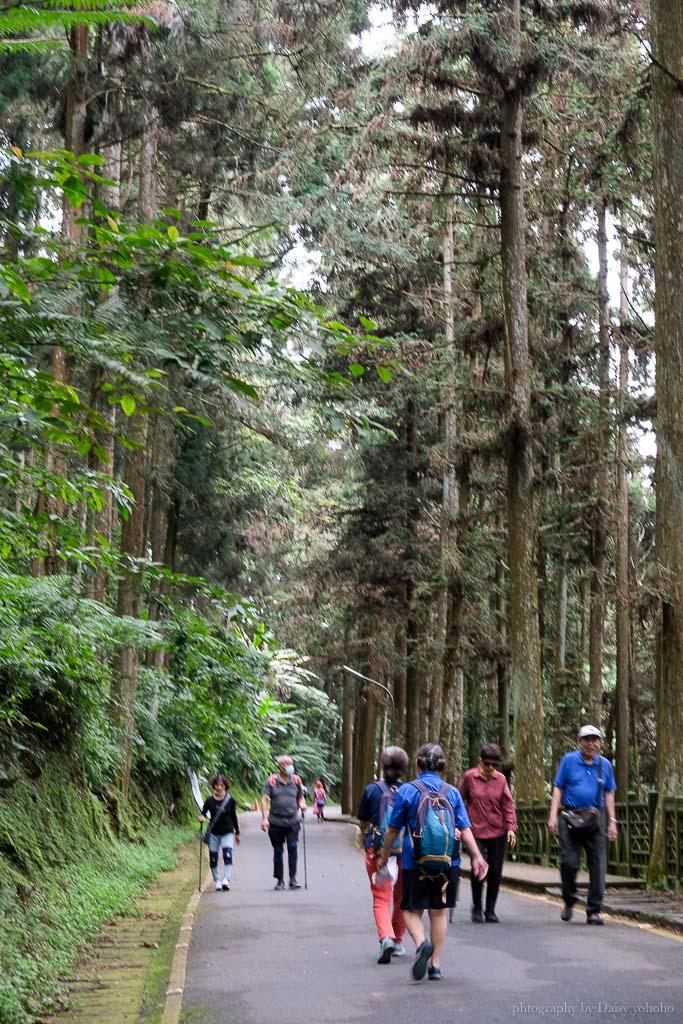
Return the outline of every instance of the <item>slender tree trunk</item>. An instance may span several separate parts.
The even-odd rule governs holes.
[[[407,646],[405,626],[405,622],[401,621],[396,630],[396,647],[398,654],[398,666],[395,671],[393,683],[394,708],[393,725],[393,741],[400,746],[404,746],[406,742],[405,735],[406,707],[406,678]]]
[[[70,52],[70,61],[65,100],[65,148],[77,157],[83,154],[85,146],[85,133],[87,114],[87,66],[89,35],[87,26],[78,26],[70,29],[68,37]],[[83,227],[75,222],[82,215],[81,211],[73,209],[65,196],[63,203],[62,233],[65,240],[77,245],[82,239]]]
[[[410,556],[408,560],[406,587],[406,631],[407,653],[406,676],[406,742],[409,753],[416,751],[419,745],[420,690],[418,668],[418,624],[414,582],[410,574],[412,569]],[[416,532],[418,479],[416,470],[417,440],[416,409],[413,398],[407,401],[406,416],[406,435],[407,543],[409,555],[415,550],[417,542]]]
[[[607,202],[603,199],[598,209],[598,248],[599,270],[598,300],[599,336],[599,417],[598,434],[595,506],[592,543],[589,670],[590,718],[598,727],[601,723],[602,711],[604,629],[605,617],[605,584],[607,545],[607,515],[609,483],[608,469],[609,447],[608,404],[609,380],[609,313],[606,216]]]
[[[363,682],[360,687],[358,702],[358,713],[355,717],[357,740],[354,765],[354,791],[353,804],[357,808],[365,785],[375,777],[376,734],[377,726],[377,704],[373,685]]]
[[[342,677],[343,687],[342,749],[342,789],[341,800],[342,812],[346,814],[355,814],[357,808],[353,805],[353,791],[354,763],[353,754],[354,746],[355,688],[353,677],[348,673],[344,672]]]
[[[452,574],[454,522],[458,505],[458,489],[454,463],[457,438],[457,420],[456,403],[457,369],[455,343],[455,324],[453,298],[453,272],[454,250],[453,225],[453,201],[447,198],[443,246],[444,347],[447,368],[445,405],[442,424],[443,465],[439,547],[440,567],[440,580],[436,604],[436,623],[440,669],[434,683],[434,697],[432,703],[431,735],[440,736],[443,702],[446,639],[448,624],[448,604],[449,578]]]
[[[497,592],[496,611],[500,652],[496,659],[496,666],[499,726],[498,735],[498,741],[506,761],[510,760],[511,752],[510,721],[510,698],[507,651],[508,647],[507,626],[507,619],[506,582],[503,566],[497,562],[496,569],[496,588]]]
[[[535,550],[535,527],[530,412],[530,371],[528,337],[524,190],[522,172],[522,140],[523,112],[521,88],[516,82],[505,94],[501,104],[501,252],[506,330],[506,386],[509,421],[507,478],[509,541],[511,656],[510,675],[514,719],[517,796],[520,801],[542,801],[545,795],[543,755],[544,743],[541,668]],[[519,0],[506,0],[510,32],[507,40],[519,60],[521,26]]]
[[[419,745],[425,742],[431,737],[431,701],[432,703],[435,657],[435,638],[434,633],[435,623],[430,600],[421,600],[419,604],[419,630],[421,638],[418,645],[419,655],[417,665],[418,690],[419,694]]]
[[[616,754],[615,771],[617,790],[622,795],[628,792],[629,775],[630,723],[629,703],[630,699],[630,611],[629,534],[629,448],[627,427],[624,416],[624,407],[628,394],[629,370],[629,352],[627,340],[622,332],[620,351],[619,382],[620,407],[616,488],[616,704],[615,712],[616,730]],[[625,254],[622,247],[621,260],[621,315],[622,327],[628,318],[628,268]]]
[[[444,658],[444,691],[440,743],[446,755],[450,779],[457,780],[460,776],[462,767],[464,730],[465,684],[462,660],[462,624],[465,600],[462,567],[454,565],[449,578],[447,628]],[[469,501],[469,462],[464,458],[458,469],[457,489],[458,503],[458,517],[454,540],[454,550],[460,550],[462,546],[461,539],[467,520]]]
[[[655,146],[655,229],[656,247],[655,270],[656,294],[655,310],[657,426],[656,513],[656,548],[661,598],[661,623],[657,664],[657,740],[656,773],[659,798],[649,872],[650,882],[665,876],[664,797],[683,793],[683,584],[683,360],[683,162],[679,148],[683,130],[683,5],[677,0],[651,0],[653,59],[653,107]]]
[[[118,588],[117,615],[138,617],[140,608],[142,577],[138,561],[145,555],[146,491],[145,468],[148,425],[146,413],[136,412],[130,417],[129,436],[134,445],[126,454],[124,480],[133,494],[134,505],[123,525],[121,539],[121,554],[123,565]],[[114,662],[113,701],[116,715],[123,716],[124,732],[124,756],[121,784],[122,792],[127,796],[131,774],[139,659],[138,648],[131,644],[122,648]],[[145,132],[142,142],[139,175],[139,218],[148,224],[156,214],[157,170],[157,139],[158,117],[145,97],[143,104]]]
[[[142,575],[137,561],[144,555],[145,489],[144,465],[144,446],[146,441],[147,419],[144,414],[136,413],[129,420],[128,438],[136,447],[126,452],[124,479],[133,496],[134,503],[122,526],[121,541],[122,566],[118,589],[117,612],[118,617],[138,618],[141,599]],[[114,659],[112,677],[112,719],[115,726],[123,729],[124,754],[121,775],[121,789],[125,796],[128,792],[132,762],[132,745],[135,722],[135,703],[137,691],[138,649],[131,643],[121,648]]]
[[[103,548],[110,547],[113,540],[115,513],[112,500],[111,484],[114,473],[116,406],[110,405],[101,387],[107,382],[107,376],[99,367],[91,371],[91,404],[97,408],[104,421],[104,428],[96,430],[96,441],[108,458],[103,463],[93,451],[89,459],[90,468],[100,474],[102,495],[102,506],[91,518],[91,531],[99,538]],[[101,170],[102,176],[111,181],[111,185],[101,185],[101,199],[110,210],[120,209],[120,190],[122,149],[119,120],[120,106],[120,90],[116,89],[106,95],[101,134],[102,140],[101,151],[104,161]],[[104,570],[98,566],[89,585],[92,598],[103,603],[107,600],[107,577]],[[118,285],[109,292],[102,292],[101,297],[102,304],[116,301],[118,296]]]
[[[552,773],[553,775],[565,750],[564,727],[564,719],[561,708],[566,698],[566,651],[568,596],[568,568],[566,552],[564,550],[560,554],[557,575],[555,638],[555,656],[553,686],[553,704],[554,724],[552,738]]]
[[[158,111],[145,95],[142,106],[143,128],[140,156],[138,207],[140,220],[144,223],[151,223],[157,214],[157,162],[159,119]]]
[[[570,293],[569,284],[571,277],[571,249],[569,235],[569,211],[571,207],[570,180],[568,173],[558,225],[561,259],[561,283],[563,295],[567,296],[560,313],[561,393],[558,411],[557,445],[553,457],[555,478],[558,482],[556,499],[559,511],[559,543],[556,555],[555,620],[555,640],[553,686],[552,776],[566,747],[566,737],[575,733],[578,711],[575,685],[571,685],[567,673],[567,646],[569,595],[569,543],[566,536],[567,500],[562,449],[571,413],[568,408],[569,385],[574,360],[573,347],[573,335],[568,297]]]
[[[83,153],[87,105],[86,70],[88,47],[88,29],[85,25],[70,29],[68,36],[70,59],[65,101],[65,118],[64,147],[76,157]],[[75,246],[82,241],[82,228],[76,221],[81,214],[72,208],[65,192],[62,207],[62,235],[67,244]],[[51,355],[51,372],[55,380],[66,384],[70,383],[70,373],[67,354],[62,346],[54,346]],[[33,572],[37,575],[51,575],[59,572],[62,564],[56,553],[56,539],[50,541],[48,551],[43,563],[35,563]],[[64,477],[67,471],[66,457],[62,448],[57,447],[49,449],[46,455],[46,468],[48,472]],[[59,495],[51,494],[45,498],[45,512],[52,522],[58,521],[65,514],[65,503]]]

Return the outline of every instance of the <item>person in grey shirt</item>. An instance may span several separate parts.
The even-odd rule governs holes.
[[[262,830],[267,832],[274,852],[274,864],[273,873],[276,880],[275,890],[280,891],[286,888],[284,880],[284,845],[287,845],[289,876],[289,889],[297,889],[302,888],[296,877],[298,853],[298,838],[300,829],[299,810],[303,814],[306,807],[304,792],[300,777],[295,774],[292,756],[282,755],[277,758],[278,772],[269,777],[262,790]]]

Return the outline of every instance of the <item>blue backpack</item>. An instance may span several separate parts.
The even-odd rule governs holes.
[[[455,820],[454,809],[447,796],[451,788],[447,783],[443,783],[439,790],[434,790],[419,780],[415,780],[410,783],[417,788],[420,794],[415,826],[411,831],[414,862],[420,873],[420,878],[433,878],[449,874],[455,847]]]
[[[381,791],[379,814],[379,825],[374,827],[373,848],[377,853],[382,849],[386,832],[390,819],[397,790],[388,785],[385,780],[375,782]],[[389,852],[390,856],[401,856],[404,832],[402,828],[393,842]]]

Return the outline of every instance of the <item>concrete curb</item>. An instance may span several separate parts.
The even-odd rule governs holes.
[[[182,918],[182,922],[171,966],[163,1013],[160,1024],[178,1024],[182,1008],[188,956],[194,917],[197,910],[202,893],[210,882],[212,876],[208,872],[202,883],[202,891],[196,890],[189,900]]]

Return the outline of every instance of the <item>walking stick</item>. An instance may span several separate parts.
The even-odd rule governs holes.
[[[199,853],[198,876],[198,890],[201,894],[202,863],[202,822],[199,825]]]
[[[303,843],[304,863],[304,887],[306,891],[308,887],[307,884],[307,861],[306,838],[306,834],[304,820],[304,812],[303,808],[301,812],[302,832]]]

